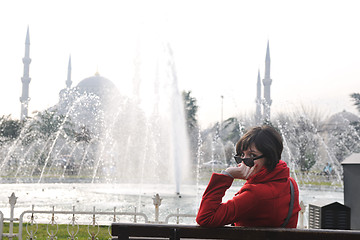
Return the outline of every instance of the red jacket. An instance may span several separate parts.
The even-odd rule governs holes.
[[[256,174],[249,178],[240,190],[232,199],[222,204],[222,198],[227,190],[232,184],[233,178],[223,174],[213,173],[209,183],[203,195],[201,204],[196,219],[197,223],[202,226],[211,227],[218,227],[233,223],[237,226],[256,227],[280,227],[286,219],[288,213],[290,201],[290,179],[293,183],[294,187],[294,206],[292,215],[286,227],[289,228],[296,228],[298,219],[298,213],[301,209],[299,203],[299,191],[295,180],[289,177],[289,169],[284,161],[280,160],[275,169],[269,173],[265,167]]]

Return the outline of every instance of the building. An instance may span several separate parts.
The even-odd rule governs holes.
[[[31,60],[30,55],[30,45],[29,28],[27,28],[27,31],[25,45],[25,55],[23,59],[24,68],[23,77],[21,78],[22,84],[22,96],[20,97],[21,107],[21,112],[20,119],[22,120],[28,116],[28,105],[30,100],[29,93],[29,86],[31,79],[29,76],[29,72]]]
[[[100,105],[105,106],[114,98],[119,98],[120,94],[116,86],[108,79],[102,76],[96,71],[95,75],[84,79],[78,83],[76,87],[72,87],[71,70],[72,72],[71,59],[71,55],[69,58],[67,78],[65,85],[66,87],[60,91],[59,95],[59,103],[55,106],[51,108],[56,108],[60,113],[66,115],[66,111],[68,111],[69,106],[73,105],[75,100],[81,96],[90,98],[92,94],[93,95],[92,99],[97,98],[102,104]],[[21,106],[21,110],[20,119],[22,120],[28,117],[28,108],[30,99],[29,92],[29,86],[31,79],[29,75],[30,65],[31,61],[30,54],[30,46],[29,27],[27,30],[25,45],[25,55],[23,59],[24,68],[23,77],[21,78],[22,84],[22,94],[20,98]],[[94,105],[100,104],[92,104]]]
[[[100,97],[100,99],[107,101],[109,96],[117,96],[119,93],[115,85],[109,80],[103,77],[97,72],[92,76],[80,81],[76,87],[72,87],[71,70],[72,72],[71,59],[71,55],[69,58],[67,78],[65,83],[66,87],[60,91],[60,95],[59,106],[69,106],[78,94],[92,93]],[[258,72],[257,82],[256,105],[255,120],[257,125],[270,121],[272,100],[271,99],[271,88],[272,80],[270,76],[270,67],[271,61],[270,57],[269,40],[267,46],[265,62],[265,75],[261,82],[260,73],[260,69]],[[29,75],[30,63],[31,63],[30,52],[30,46],[29,27],[27,30],[25,45],[25,55],[23,59],[24,69],[23,77],[21,78],[22,84],[22,94],[20,98],[21,106],[21,110],[20,119],[22,120],[28,117],[28,107],[30,99],[29,94],[29,86],[31,79]],[[262,83],[264,87],[262,97]]]
[[[269,42],[268,40],[267,46],[265,62],[265,76],[263,80],[262,81],[264,88],[263,94],[263,98],[261,98],[261,90],[260,71],[258,71],[257,85],[256,104],[255,120],[257,125],[258,125],[265,121],[266,122],[270,121],[271,106],[272,102],[271,97],[271,88],[272,80],[270,76],[270,64],[271,62],[270,57]]]

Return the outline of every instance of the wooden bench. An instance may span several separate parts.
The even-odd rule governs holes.
[[[194,225],[164,224],[157,224],[147,223],[143,224],[133,223],[113,223],[111,227],[113,239],[125,240],[130,239],[165,239],[177,240],[181,238],[198,239],[234,239],[257,240],[281,240],[285,239],[294,240],[317,240],[321,239],[328,240],[360,240],[360,231],[350,230],[339,230],[317,229],[297,229],[275,228],[256,228],[234,227],[228,226],[217,228],[207,228]]]

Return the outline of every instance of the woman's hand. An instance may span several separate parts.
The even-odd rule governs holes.
[[[247,180],[249,177],[253,175],[254,171],[254,170],[258,168],[258,165],[256,164],[252,167],[251,168],[247,166],[242,162],[243,163],[238,164],[238,167],[230,167],[225,170],[227,172],[232,175],[235,179],[243,179]]]

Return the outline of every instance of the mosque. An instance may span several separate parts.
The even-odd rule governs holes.
[[[109,96],[114,96],[119,95],[117,88],[110,80],[102,76],[96,71],[95,75],[84,79],[78,83],[76,87],[72,87],[71,70],[72,70],[71,63],[71,57],[69,57],[68,70],[66,83],[66,87],[60,91],[59,96],[59,105],[63,106],[74,100],[73,98],[77,96],[81,95],[85,93],[89,94],[93,94],[99,97],[101,101],[107,101]],[[28,117],[28,107],[30,99],[29,94],[29,85],[31,81],[29,74],[31,59],[29,54],[30,52],[30,42],[29,27],[26,34],[25,49],[25,55],[23,59],[24,68],[23,77],[21,78],[22,84],[22,94],[20,98],[21,107],[21,111],[20,118],[22,120]],[[71,94],[72,96],[68,96]]]
[[[71,70],[71,57],[69,57],[68,70],[66,84],[66,88],[60,91],[60,96],[59,105],[68,104],[69,99],[73,99],[68,95],[76,93],[76,94],[91,93],[96,95],[103,100],[110,96],[119,95],[118,91],[115,85],[109,80],[101,76],[98,72],[93,76],[87,78],[78,83],[77,87],[72,87]],[[270,54],[269,43],[268,41],[267,46],[265,62],[265,75],[261,85],[260,70],[258,72],[256,91],[256,103],[255,120],[256,124],[260,124],[265,121],[269,121],[272,101],[270,96],[272,80],[270,76]],[[30,99],[29,94],[29,86],[31,79],[29,75],[29,72],[31,60],[29,53],[30,53],[30,46],[29,27],[26,34],[25,49],[25,55],[23,59],[24,68],[23,77],[21,78],[22,84],[22,94],[20,98],[21,110],[20,119],[22,120],[28,117],[28,107]],[[262,83],[264,88],[262,98]]]

